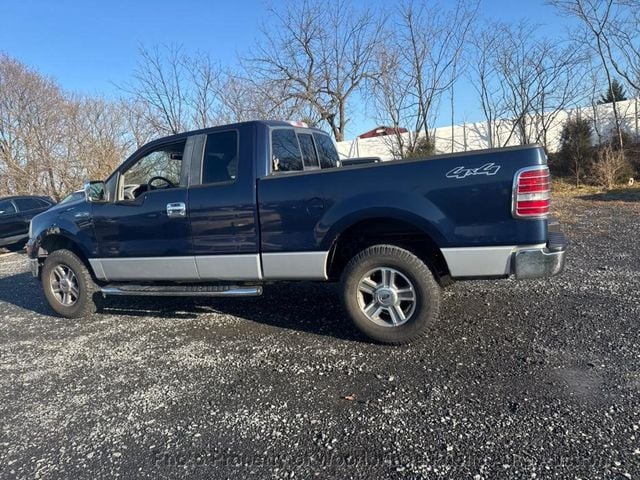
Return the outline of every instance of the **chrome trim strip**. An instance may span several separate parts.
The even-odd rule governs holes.
[[[89,261],[90,265],[93,270],[95,277],[100,280],[108,280],[104,271],[101,260],[99,259],[89,259]]]
[[[445,248],[441,249],[447,263],[452,278],[469,277],[500,276],[508,275],[513,273],[512,258],[513,254],[521,250],[544,248],[546,244],[537,244],[539,245],[519,246],[501,246],[477,247]]]
[[[183,297],[245,297],[260,296],[262,293],[262,286],[254,287],[233,287],[223,291],[213,291],[209,292],[205,291],[185,291],[171,290],[163,291],[159,289],[155,290],[126,290],[116,287],[105,287],[101,288],[100,292],[105,295],[122,296],[153,296],[158,297],[162,296]]]
[[[314,252],[292,252],[262,253],[263,279],[266,280],[328,280],[326,266],[329,253],[328,251]]]
[[[259,254],[241,254],[239,255],[226,255],[196,256],[195,260],[200,280],[262,280],[262,273]]]
[[[97,279],[109,281],[124,280],[128,281],[137,280],[228,280],[247,281],[270,280],[327,280],[326,267],[329,252],[283,252],[262,254],[222,255],[178,257],[118,258],[95,258],[89,260]]]
[[[100,263],[104,277],[97,277],[102,279],[111,281],[116,280],[124,280],[128,281],[137,280],[156,280],[160,279],[169,281],[180,280],[199,280],[198,273],[194,256],[187,257],[160,257],[138,258],[114,258],[92,259],[90,261],[92,267],[97,260]]]

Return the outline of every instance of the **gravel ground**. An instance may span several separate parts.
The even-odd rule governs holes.
[[[561,199],[558,209],[571,243],[566,273],[548,281],[460,282],[445,291],[441,318],[432,326],[429,339],[406,347],[388,347],[364,343],[345,320],[335,286],[292,284],[268,287],[263,298],[240,300],[111,299],[103,312],[85,320],[71,321],[53,317],[36,282],[26,273],[23,255],[3,255],[0,260],[0,478],[166,478],[190,474],[196,478],[436,478],[475,479],[514,478],[609,479],[640,478],[640,356],[638,330],[640,315],[640,247],[638,243],[640,203]]]

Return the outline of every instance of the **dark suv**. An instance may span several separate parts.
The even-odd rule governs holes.
[[[50,208],[55,204],[50,198],[41,196],[16,196],[0,198],[0,247],[4,247],[12,250],[17,250],[23,247],[28,239],[30,220],[36,215]]]

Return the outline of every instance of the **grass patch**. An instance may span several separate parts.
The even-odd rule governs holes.
[[[606,201],[640,202],[640,183],[633,186],[622,186],[609,190],[597,186],[583,185],[577,186],[563,179],[553,179],[552,186],[552,197],[569,198],[577,198],[589,200]]]

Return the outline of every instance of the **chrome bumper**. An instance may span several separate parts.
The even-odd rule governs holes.
[[[567,244],[566,238],[556,225],[550,226],[548,243],[546,247],[540,248],[519,250],[514,257],[514,272],[517,279],[533,279],[553,276],[561,273],[564,267]]]

